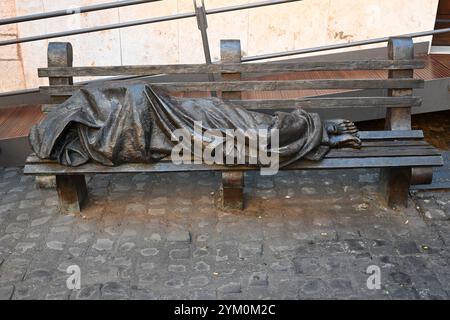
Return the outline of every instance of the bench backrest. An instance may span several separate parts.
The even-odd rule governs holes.
[[[50,86],[41,87],[41,91],[51,96],[54,103],[60,103],[69,97],[82,86],[73,84],[73,77],[118,76],[142,76],[180,74],[209,74],[220,75],[220,81],[157,82],[170,91],[190,93],[197,92],[215,92],[224,99],[230,100],[246,108],[254,110],[274,110],[291,108],[299,106],[308,108],[387,107],[386,120],[386,130],[411,130],[411,107],[421,106],[421,98],[412,96],[412,89],[424,87],[424,81],[420,79],[413,79],[413,70],[424,67],[424,61],[414,59],[413,40],[407,37],[394,37],[388,41],[388,56],[386,60],[319,61],[295,62],[241,63],[241,48],[239,40],[221,40],[221,63],[213,64],[146,65],[142,66],[82,67],[73,67],[72,46],[68,43],[50,43],[48,50],[48,68],[42,68],[38,70],[40,77],[48,77]],[[355,79],[351,78],[329,79],[274,80],[242,80],[241,76],[255,74],[277,75],[284,73],[321,71],[354,71],[357,70],[388,70],[388,77],[384,79]],[[380,94],[369,97],[354,96],[338,97],[322,97],[277,99],[242,99],[245,92],[307,90],[324,90],[387,89],[387,94]]]

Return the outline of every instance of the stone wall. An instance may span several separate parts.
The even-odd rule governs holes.
[[[0,92],[15,90],[26,86],[25,81],[24,70],[23,68],[21,47],[17,45],[0,47]],[[14,16],[16,13],[15,0],[0,0],[0,18]],[[4,26],[0,26],[0,40],[6,40],[13,39],[18,37],[18,29],[16,25],[8,25]]]

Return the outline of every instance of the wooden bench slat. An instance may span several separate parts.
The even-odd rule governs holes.
[[[391,157],[398,156],[396,157],[413,156],[439,156],[440,154],[439,150],[427,144],[423,144],[419,145],[377,146],[368,147],[364,147],[361,149],[353,149],[349,148],[335,149],[330,150],[325,158],[353,158],[376,157]],[[26,164],[56,164],[55,160],[40,159],[34,155],[27,157]],[[161,162],[171,162],[170,158],[161,159]]]
[[[399,140],[401,141],[395,140],[375,140],[371,141],[362,141],[362,148],[366,149],[382,147],[398,147],[419,146],[429,146],[428,142],[421,140]],[[40,163],[55,163],[55,160],[43,159],[38,158],[35,154],[32,154],[27,157],[26,162],[27,164]]]
[[[337,89],[401,89],[422,88],[424,85],[424,79],[316,79],[314,80],[291,80],[269,81],[229,81],[207,82],[179,82],[157,83],[153,85],[162,87],[170,91],[196,92],[207,91],[268,91],[291,90],[318,89],[316,90]],[[76,85],[71,86],[49,86],[39,87],[42,93],[54,96],[65,96],[72,95],[74,91],[81,89],[84,86]]]
[[[307,109],[308,108],[347,108],[351,107],[372,108],[399,107],[407,106],[416,107],[420,107],[422,103],[422,98],[418,97],[411,97],[407,96],[405,97],[347,97],[325,98],[309,98],[287,99],[254,100],[229,100],[229,102],[249,110],[265,110],[294,109],[300,107]],[[43,108],[43,112],[49,112],[57,108],[58,105],[45,105]]]
[[[390,131],[359,131],[359,137],[363,140],[373,140],[394,139],[420,139],[424,138],[423,131],[421,130],[394,130]]]
[[[366,148],[377,148],[381,147],[388,148],[412,146],[425,147],[430,147],[436,149],[424,140],[417,140],[424,138],[423,131],[419,130],[398,130],[396,131],[360,131],[359,135],[362,140],[362,146]],[[26,158],[26,164],[41,163],[57,163],[53,160],[43,159],[38,158],[35,154],[32,154]],[[341,150],[343,149],[338,149],[336,150],[331,150],[331,152]],[[362,150],[350,149],[359,152]],[[394,140],[396,139],[402,139],[400,140]]]
[[[294,109],[300,107],[307,109],[308,108],[347,108],[351,107],[372,108],[397,107],[407,106],[412,107],[420,107],[422,103],[422,98],[418,97],[410,97],[344,97],[322,98],[309,98],[287,99],[248,100],[230,100],[230,102],[250,110],[279,109]]]
[[[347,148],[333,149],[326,155],[325,159],[338,158],[368,158],[385,157],[407,157],[414,156],[418,157],[429,156],[440,156],[441,154],[439,150],[422,140],[403,140],[399,141],[391,140],[387,140],[379,141],[381,140],[369,141],[363,141],[363,147],[360,149]],[[50,165],[57,164],[55,160],[39,159],[36,155],[32,154],[27,158],[26,163],[27,165],[38,164],[48,164]],[[160,160],[160,163],[171,163],[170,156]]]
[[[331,150],[326,156],[326,158],[349,158],[356,157],[354,158],[373,157],[384,157],[386,156],[391,157],[418,156],[438,156],[441,154],[437,149],[430,146],[408,146],[406,147],[381,147],[363,148],[359,150],[355,149],[335,149]]]
[[[362,147],[368,148],[375,147],[395,147],[416,146],[430,146],[428,145],[430,144],[423,140],[412,139],[410,140],[363,140],[362,143]]]
[[[416,59],[414,60],[366,60],[344,61],[316,61],[281,63],[257,63],[235,64],[190,64],[168,65],[139,65],[117,66],[81,67],[62,67],[42,68],[38,69],[39,77],[73,77],[96,76],[121,76],[132,75],[139,76],[163,74],[190,74],[194,73],[198,74],[207,73],[255,73],[278,72],[319,71],[354,70],[388,70],[411,69],[420,69],[425,67],[425,61]]]
[[[126,164],[114,167],[108,167],[91,163],[78,167],[67,167],[57,164],[46,163],[38,164],[27,164],[24,169],[24,174],[29,175],[52,175],[97,174],[126,173],[151,172],[175,172],[198,171],[231,171],[258,170],[261,168],[242,166],[225,166],[201,164],[188,164],[176,165],[170,162],[159,162],[152,164]],[[373,168],[396,167],[420,167],[443,166],[443,160],[441,156],[407,156],[403,157],[377,157],[355,158],[327,158],[320,161],[315,161],[301,160],[282,169],[284,170],[307,169],[333,169],[356,168]]]

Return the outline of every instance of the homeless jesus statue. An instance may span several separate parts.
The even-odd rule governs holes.
[[[321,160],[330,148],[341,147],[359,148],[361,144],[355,125],[347,120],[334,120],[322,121],[317,114],[307,112],[298,107],[291,112],[278,112],[273,115],[250,111],[218,98],[180,98],[171,96],[160,88],[142,82],[126,83],[121,82],[94,87],[84,87],[50,113],[43,121],[32,128],[29,137],[32,148],[39,158],[56,160],[61,164],[69,166],[79,166],[88,162],[94,162],[109,166],[114,166],[126,163],[152,163],[172,155],[177,144],[194,141],[194,147],[190,149],[189,157],[201,158],[205,149],[219,136],[225,137],[231,132],[244,132],[255,129],[256,135],[251,135],[245,139],[232,139],[232,145],[228,144],[222,148],[215,148],[214,159],[235,158],[234,164],[227,161],[221,162],[226,165],[263,165],[258,161],[254,161],[248,156],[238,159],[242,151],[251,153],[251,139],[262,139],[262,132],[276,131],[277,144],[269,139],[265,149],[278,155],[280,168],[299,159]],[[183,141],[177,141],[174,131],[184,129]],[[214,136],[200,134],[209,130],[214,132]],[[216,147],[224,140],[219,140],[215,142]]]

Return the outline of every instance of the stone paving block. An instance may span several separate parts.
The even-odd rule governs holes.
[[[329,289],[329,287],[326,282],[319,278],[308,278],[300,289],[300,297],[308,298],[315,297],[323,298],[325,296]]]
[[[200,275],[198,276],[194,276],[189,279],[188,284],[189,286],[196,287],[203,287],[209,284],[210,282],[210,278],[204,275]]]
[[[172,242],[190,242],[191,240],[191,235],[189,231],[177,230],[173,231],[168,232],[167,237],[167,241]]]
[[[102,298],[111,299],[124,299],[128,298],[129,294],[129,289],[127,285],[117,282],[107,282],[101,286],[100,290]]]
[[[354,292],[353,286],[351,280],[347,279],[332,279],[329,284],[330,287],[334,292],[337,297],[348,296],[352,295]]]
[[[218,294],[224,295],[227,294],[235,294],[240,293],[242,292],[241,285],[239,282],[231,282],[218,287],[217,290]]]
[[[433,274],[428,273],[422,274],[416,273],[412,275],[412,281],[414,287],[421,299],[438,300],[446,300],[449,298],[438,278]]]
[[[269,284],[268,276],[266,272],[255,272],[250,276],[249,281],[249,286],[268,286]]]
[[[45,294],[45,300],[59,300],[57,301],[64,300],[68,300],[70,296],[70,293],[66,290],[67,291],[60,290],[62,291],[51,291]]]
[[[49,249],[54,250],[60,251],[64,250],[65,243],[58,241],[49,241],[51,242],[47,242],[46,245]]]
[[[279,293],[279,298],[282,300],[298,300],[299,298],[299,292],[303,282],[301,280],[294,278],[291,277],[286,279],[284,278],[279,280],[278,283],[274,283],[274,281],[272,281],[272,287],[276,289]]]
[[[216,300],[217,298],[216,292],[215,291],[205,290],[199,289],[201,290],[196,290],[192,293],[193,299],[198,300]]]
[[[176,265],[172,264],[168,266],[168,271],[170,272],[179,273],[186,272],[187,269],[185,265]]]
[[[282,260],[273,262],[270,264],[270,268],[275,272],[288,272],[292,270],[293,270],[294,266],[291,260],[285,259],[287,260]]]
[[[41,286],[37,284],[28,282],[20,282],[16,284],[15,283],[15,288],[14,293],[12,299],[15,300],[31,300],[36,299],[37,296],[41,293],[42,293]]]
[[[184,280],[179,278],[172,278],[164,283],[165,286],[169,288],[178,289],[179,289],[185,286]]]
[[[211,268],[210,264],[209,264],[204,261],[200,261],[195,263],[194,270],[198,272],[206,272],[211,270]]]
[[[415,300],[420,299],[420,295],[417,293],[416,289],[402,286],[398,287],[391,287],[393,288],[388,287],[387,290],[389,295],[391,299],[398,300],[408,300],[413,299]]]
[[[239,247],[239,258],[241,259],[254,258],[261,256],[263,252],[263,247],[261,243],[248,243],[244,244],[240,244]]]
[[[152,290],[144,289],[132,289],[130,298],[133,300],[156,300],[158,297]]]
[[[0,286],[0,300],[10,300],[12,297],[15,289],[14,285],[8,285],[6,286]]]
[[[82,270],[82,285],[91,285],[101,283],[114,282],[118,282],[120,279],[120,272],[118,267],[111,266],[107,266],[97,267],[84,267]]]
[[[420,253],[420,252],[417,245],[415,241],[401,241],[397,243],[397,250],[400,255],[409,255],[416,254]]]
[[[9,257],[9,259],[1,265],[0,280],[0,284],[5,283],[13,283],[18,281],[22,281],[25,274],[26,274],[27,268],[30,262],[30,259],[17,258],[13,258]]]
[[[159,254],[159,250],[156,248],[147,248],[140,250],[140,254],[145,257],[153,256],[157,256],[155,255]]]
[[[178,260],[189,259],[191,255],[190,248],[185,248],[181,249],[174,249],[170,250],[169,255],[170,259],[174,260]]]
[[[23,254],[27,253],[30,254],[30,250],[32,253],[33,249],[34,248],[35,248],[37,244],[33,242],[21,242],[17,244],[15,248],[16,252]]]
[[[0,216],[3,215],[4,215],[10,211],[14,208],[16,207],[15,203],[10,203],[6,204],[0,205]]]
[[[320,262],[318,257],[298,257],[293,260],[294,268],[295,273],[307,276],[310,276],[319,274],[319,272],[323,272],[323,270],[321,270]]]
[[[394,283],[403,287],[408,286],[409,286],[413,283],[412,282],[410,275],[404,272],[400,271],[396,271],[389,273],[389,280]]]
[[[126,214],[129,215],[133,215],[146,213],[147,210],[145,205],[144,205],[140,203],[129,203],[131,204],[127,204],[125,211]]]
[[[430,208],[424,212],[424,215],[427,219],[432,220],[450,220],[450,214],[443,210],[436,208]]]
[[[93,244],[93,248],[99,251],[107,251],[112,250],[114,242],[114,241],[111,240],[106,238],[101,238],[103,239],[98,239],[94,245]]]
[[[202,247],[194,250],[193,255],[194,258],[203,258],[209,256],[209,252],[208,248],[204,247]]]
[[[28,273],[25,279],[25,280],[42,283],[45,284],[49,282],[52,278],[53,275],[51,274],[53,273],[48,270],[42,269],[37,269]]]
[[[375,256],[395,255],[397,253],[396,249],[391,241],[382,239],[370,239],[367,241],[368,247],[368,249],[372,257]]]

